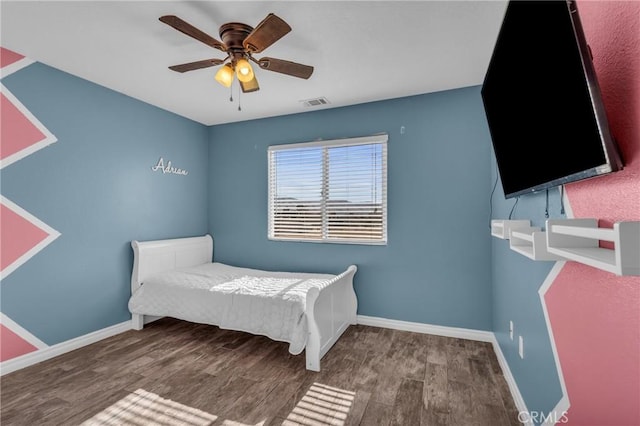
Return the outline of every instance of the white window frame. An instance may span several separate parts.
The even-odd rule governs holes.
[[[388,134],[380,134],[370,136],[299,143],[290,144],[274,145],[268,147],[268,220],[268,239],[275,241],[351,244],[370,245],[387,245],[387,156]],[[327,152],[329,148],[346,146],[378,144],[382,145],[382,163],[381,167],[382,179],[381,197],[382,211],[382,235],[380,239],[330,238],[327,231],[327,209],[325,208],[328,176]],[[273,164],[273,152],[303,148],[312,148],[319,147],[324,148],[322,182],[323,180],[322,213],[322,238],[287,238],[274,236],[274,228],[275,184],[272,180]]]

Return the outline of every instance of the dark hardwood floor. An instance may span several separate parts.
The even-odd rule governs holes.
[[[288,345],[259,336],[165,318],[147,326],[143,331],[129,331],[30,367],[5,375],[0,380],[1,425],[79,425],[139,390],[208,414],[195,414],[200,422],[180,421],[175,407],[159,410],[153,405],[146,406],[145,414],[135,421],[126,421],[124,415],[111,422],[86,422],[90,424],[234,425],[400,425],[404,426],[435,425],[518,425],[517,411],[491,345],[487,343],[364,326],[351,326],[322,361],[322,371],[318,373],[306,371],[304,354],[293,356],[288,353]],[[155,416],[172,419],[167,422],[152,422]]]

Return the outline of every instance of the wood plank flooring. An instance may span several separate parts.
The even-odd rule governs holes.
[[[318,373],[306,371],[304,355],[290,356],[287,343],[272,341],[263,337],[165,318],[150,324],[141,331],[129,331],[30,367],[0,377],[1,425],[78,425],[140,389],[160,397],[213,415],[217,419],[210,425],[319,425],[391,425],[414,426],[430,425],[481,426],[518,425],[517,411],[491,345],[487,343],[364,326],[351,326],[321,362],[322,371]],[[141,420],[136,425],[151,424]]]

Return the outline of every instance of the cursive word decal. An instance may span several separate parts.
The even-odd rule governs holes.
[[[173,167],[171,161],[167,162],[165,167],[164,161],[161,156],[156,165],[151,167],[152,171],[160,171],[164,174],[168,173],[186,176],[188,173],[188,171],[179,168]]]

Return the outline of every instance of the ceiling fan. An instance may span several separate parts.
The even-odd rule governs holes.
[[[225,59],[208,59],[172,66],[168,68],[179,73],[215,66],[223,65],[216,74],[215,79],[225,87],[230,87],[236,74],[243,92],[253,92],[259,90],[259,85],[249,61],[253,62],[263,69],[280,73],[304,79],[308,79],[312,75],[314,67],[294,62],[268,57],[256,59],[252,55],[260,53],[291,31],[291,27],[283,20],[271,12],[254,28],[243,23],[233,22],[223,24],[219,29],[219,34],[222,41],[217,40],[174,15],[168,15],[160,17],[160,21],[189,36],[209,46],[228,54]]]

